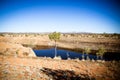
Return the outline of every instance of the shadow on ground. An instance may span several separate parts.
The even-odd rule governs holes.
[[[43,68],[42,71],[44,73],[49,76],[52,80],[95,80],[95,78],[91,78],[86,74],[77,74],[73,71],[67,70],[55,70],[47,68]]]
[[[105,64],[105,66],[106,66],[108,70],[107,75],[112,75],[109,77],[111,77],[115,80],[119,80],[120,78],[120,61],[112,61]]]

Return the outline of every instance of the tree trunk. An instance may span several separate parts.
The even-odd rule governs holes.
[[[87,60],[90,60],[89,55],[87,55]]]
[[[97,59],[98,61],[99,57],[97,54]]]
[[[85,59],[84,52],[82,55],[82,59]]]
[[[86,59],[87,60],[89,60],[89,55],[90,54],[86,53],[87,54]]]
[[[69,59],[69,52],[67,52],[66,55],[67,55],[67,59]]]
[[[103,56],[101,56],[101,60],[103,60]]]
[[[55,43],[55,58],[57,55],[57,49],[56,40]]]

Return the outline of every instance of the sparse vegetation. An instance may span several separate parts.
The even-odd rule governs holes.
[[[104,55],[106,51],[104,47],[100,47],[98,50],[97,54],[96,52],[97,57],[100,57],[102,61],[103,59],[103,55]]]
[[[30,51],[28,47],[24,47],[20,44],[24,44],[28,45],[32,42],[36,42],[37,45],[41,45],[46,46],[50,40],[49,39],[53,40],[55,42],[55,47],[57,51],[57,44],[59,44],[60,47],[72,49],[80,49],[77,51],[82,51],[80,50],[84,48],[83,57],[85,52],[88,55],[93,52],[91,51],[94,49],[99,50],[97,51],[96,55],[97,55],[102,59],[103,59],[104,53],[108,50],[114,51],[114,49],[118,50],[119,51],[120,50],[119,43],[120,45],[119,41],[120,35],[118,34],[107,34],[107,36],[105,36],[102,34],[82,34],[84,33],[79,34],[77,33],[72,35],[68,33],[65,34],[60,36],[61,33],[54,32],[54,33],[49,34],[50,33],[45,34],[41,34],[25,33],[15,33],[17,34],[11,33],[5,33],[0,36],[0,79],[5,80],[46,80],[67,79],[72,80],[76,79],[85,80],[117,80],[119,79],[120,69],[119,70],[120,65],[120,61],[105,61],[104,63],[102,62],[91,60],[93,61],[87,61],[87,60],[83,62],[84,61],[79,60],[79,58],[73,59],[69,59],[69,55],[67,55],[67,58],[70,60],[62,60],[60,56],[56,57],[57,53],[55,55],[56,59],[49,58],[45,57],[46,58],[31,56],[33,57],[27,57],[25,56],[29,56],[30,53],[35,54],[33,53],[32,52],[30,47]],[[19,57],[14,57],[14,54],[19,55]],[[59,41],[60,38],[62,39]],[[58,41],[59,43],[56,44]],[[98,47],[99,47],[101,48],[98,49]],[[53,34],[55,35],[53,36],[52,34]],[[101,45],[104,47],[101,47]],[[11,54],[10,55],[10,56],[7,55]],[[73,43],[76,42],[75,44]]]
[[[22,54],[27,57],[28,57],[29,53],[25,52]]]

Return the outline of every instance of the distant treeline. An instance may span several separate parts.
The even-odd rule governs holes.
[[[76,33],[70,32],[72,33],[68,32],[70,33],[61,33],[62,36],[67,37],[69,36],[74,37],[79,37],[77,36],[82,37],[89,37],[92,38],[90,37],[95,38],[103,38],[107,37],[112,38],[120,39],[120,33],[88,33],[84,32]],[[40,33],[30,33],[32,32],[28,33],[29,32],[23,33],[16,33],[6,32],[2,32],[1,31],[0,36],[6,36],[13,37],[22,36],[20,37],[25,36],[26,37],[30,36],[34,36],[34,37],[38,36],[42,36],[50,34],[50,32]]]

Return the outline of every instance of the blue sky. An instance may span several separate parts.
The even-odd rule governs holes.
[[[120,11],[119,0],[0,0],[0,32],[52,32],[56,31],[61,32],[84,32],[103,33],[103,32],[110,33],[120,33]]]

